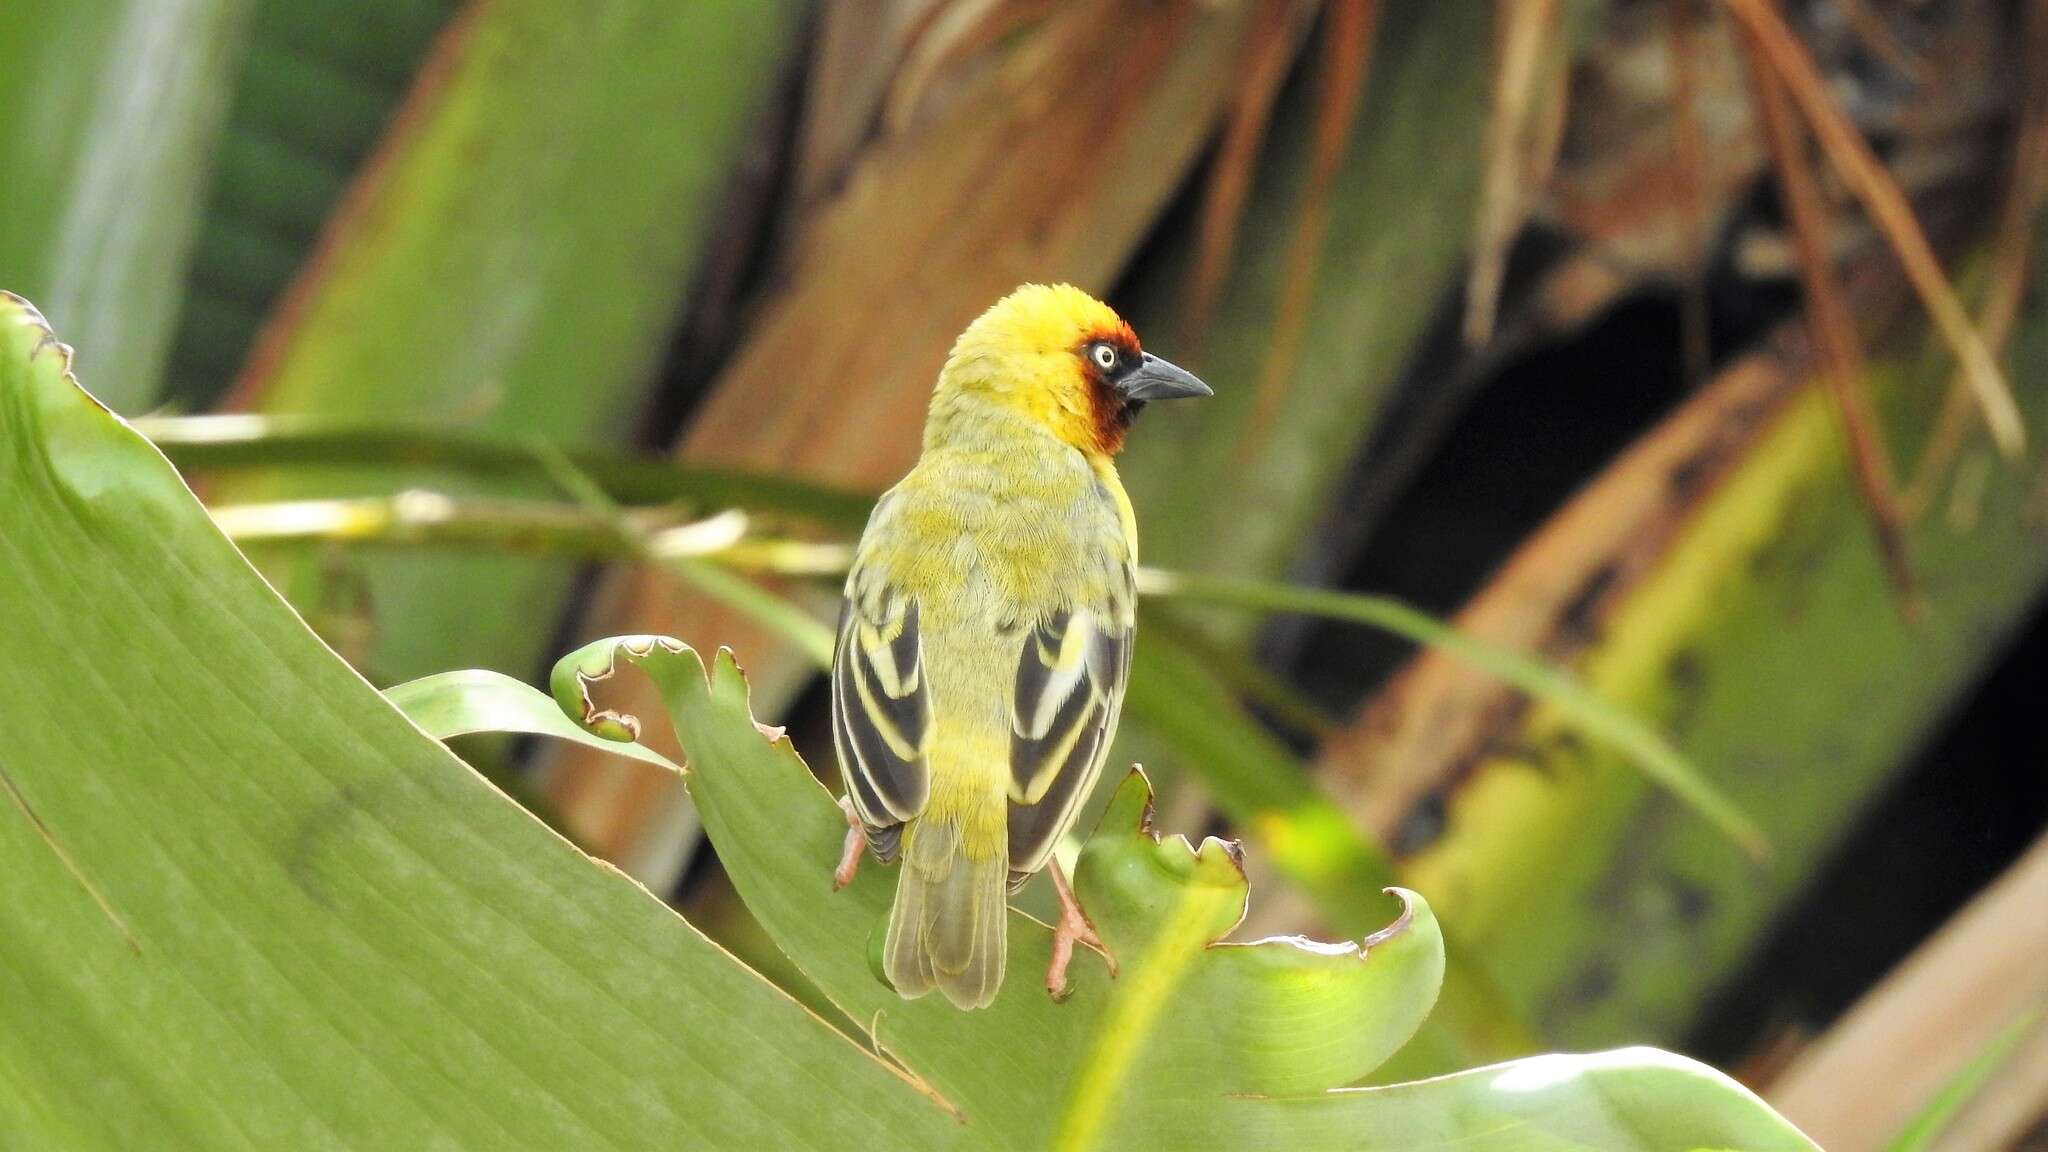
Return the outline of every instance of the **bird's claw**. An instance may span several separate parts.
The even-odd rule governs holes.
[[[848,823],[848,830],[839,862],[833,874],[834,892],[842,890],[854,881],[861,857],[866,847],[866,838],[863,827],[848,798],[842,797],[839,803]]]

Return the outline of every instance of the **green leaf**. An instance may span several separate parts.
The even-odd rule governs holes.
[[[68,379],[68,353],[23,301],[0,300],[0,634],[0,767],[52,838],[0,803],[0,1146],[27,1148],[843,1148],[847,1132],[883,1133],[909,1147],[945,1147],[974,1139],[936,1103],[725,954],[630,881],[584,857],[436,745],[326,650],[220,535],[161,455]],[[134,950],[51,846],[58,843],[133,933]],[[765,1107],[764,1084],[802,1099],[803,1107]]]
[[[1301,1099],[1272,1099],[1246,1102],[1247,1110],[1284,1121],[1297,1147],[1381,1149],[1455,1148],[1458,1152],[1514,1152],[1726,1150],[1749,1152],[1819,1152],[1817,1146],[1742,1085],[1703,1064],[1656,1049],[1639,1047],[1592,1054],[1535,1056],[1447,1076],[1382,1087],[1341,1091],[1318,1098],[1323,1107],[1311,1108]]]
[[[1243,710],[1203,653],[1186,647],[1176,634],[1145,631],[1141,620],[1141,642],[1135,647],[1125,713],[1141,748],[1149,736],[1165,744],[1170,764],[1196,777],[1222,813],[1272,859],[1276,869],[1313,903],[1321,922],[1333,930],[1348,933],[1369,931],[1382,911],[1377,892],[1395,881],[1395,869],[1385,854],[1305,771],[1297,756]],[[1492,987],[1492,977],[1453,947],[1447,959],[1445,1004],[1451,1009],[1426,1024],[1420,1039],[1403,1053],[1403,1069],[1413,1074],[1446,1071],[1470,1064],[1475,1059],[1520,1055],[1538,1048],[1529,1027]]]
[[[1230,692],[1271,719],[1276,726],[1305,740],[1322,740],[1341,728],[1341,717],[1307,696],[1301,688],[1235,646],[1217,639],[1170,609],[1155,608],[1142,614],[1139,624],[1148,638],[1163,637],[1201,662]]]
[[[265,0],[257,5],[238,68],[227,70],[233,85],[217,163],[205,197],[206,211],[183,282],[185,301],[167,364],[163,401],[190,410],[209,409],[241,370],[263,322],[315,246],[321,227],[358,168],[377,144],[429,47],[457,8],[459,0]]]
[[[1438,1142],[1489,1149],[1813,1148],[1755,1097],[1711,1069],[1668,1054],[1639,1049],[1588,1057],[1548,1056],[1390,1088],[1330,1091],[1361,1078],[1392,1054],[1423,1021],[1443,972],[1442,942],[1426,902],[1403,892],[1404,914],[1359,947],[1288,939],[1215,944],[1241,917],[1248,892],[1232,845],[1158,837],[1148,828],[1149,786],[1138,772],[1126,777],[1078,860],[1075,889],[1119,963],[1115,979],[1091,952],[1077,955],[1070,999],[1054,1004],[1036,979],[1049,957],[1050,930],[1013,912],[1007,983],[989,1010],[962,1014],[935,997],[902,1002],[870,968],[895,877],[869,860],[851,887],[834,893],[830,873],[846,829],[843,814],[784,739],[765,739],[749,712],[746,683],[729,653],[720,653],[708,671],[693,650],[667,637],[636,636],[596,642],[562,659],[552,683],[564,711],[601,733],[626,731],[628,719],[602,709],[591,694],[624,663],[640,667],[657,685],[694,767],[686,780],[724,867],[775,943],[850,1016],[869,1023],[876,1044],[954,1105],[968,1125],[1006,1147],[1411,1147]]]
[[[600,733],[619,733],[621,717],[593,708],[586,694],[622,661],[652,676],[676,718],[694,769],[687,779],[698,811],[743,899],[782,949],[852,1018],[876,1023],[876,1042],[907,1063],[974,1121],[998,1124],[1016,1146],[1044,1146],[1062,1123],[1093,1124],[1085,1110],[1068,1121],[1051,1105],[1086,1086],[1120,1095],[1127,1111],[1134,1093],[1200,1085],[1203,1093],[1304,1091],[1351,1082],[1369,1073],[1413,1033],[1433,1001],[1442,966],[1441,939],[1421,899],[1363,964],[1356,949],[1278,940],[1250,946],[1206,947],[1241,918],[1247,889],[1230,844],[1210,838],[1197,851],[1178,837],[1158,840],[1142,826],[1150,790],[1140,775],[1128,777],[1081,855],[1075,888],[1121,964],[1115,982],[1092,953],[1076,956],[1071,998],[1054,1004],[1039,981],[1049,959],[1050,929],[1020,914],[1013,915],[1008,983],[990,1010],[964,1015],[936,996],[905,1003],[872,973],[868,957],[891,898],[893,872],[870,865],[843,893],[831,891],[831,868],[846,830],[845,817],[786,741],[767,742],[748,713],[745,684],[729,653],[720,653],[709,682],[697,655],[678,641],[644,636],[601,641],[563,659],[554,676],[556,698]]]
[[[1777,851],[1763,870],[1719,848],[1695,821],[1677,819],[1664,796],[1640,787],[1620,757],[1588,747],[1547,708],[1490,729],[1489,751],[1464,759],[1439,835],[1404,862],[1404,875],[1457,911],[1456,938],[1482,948],[1511,1001],[1541,1015],[1550,1034],[1586,1044],[1683,1035],[1715,1018],[1719,990],[1742,973],[1854,827],[1972,694],[2048,593],[2048,549],[2042,546],[2044,498],[2039,469],[1993,466],[1944,490],[1965,499],[1958,516],[1927,514],[1915,525],[1909,546],[1930,610],[1915,624],[1899,617],[1844,452],[1838,413],[1809,360],[1774,353],[1718,382],[1716,396],[1675,417],[1687,425],[1744,430],[1713,449],[1725,470],[1685,512],[1684,527],[1602,602],[1603,625],[1580,661],[1582,685],[1662,724],[1730,797],[1762,820]],[[1873,356],[1866,381],[1890,442],[1922,450],[1953,367],[1943,354]],[[2012,378],[2035,439],[2048,436],[2048,293],[2033,293],[2018,317],[2010,345]],[[2033,253],[2048,256],[2048,221],[2032,234]]]
[[[733,167],[791,46],[803,6],[790,0],[618,0],[600,5],[567,5],[548,0],[497,0],[470,7],[438,42],[403,122],[327,234],[323,257],[308,267],[262,356],[251,363],[234,399],[252,410],[354,419],[443,418],[482,412],[485,429],[583,447],[619,438],[670,340]],[[381,619],[374,665],[395,679],[461,665],[516,668],[540,658],[544,634],[531,621],[567,591],[567,564],[501,557],[393,555],[366,566]],[[387,491],[417,480],[333,473],[317,478],[245,480],[219,486],[220,499],[241,501],[300,498],[373,485]],[[480,585],[500,594],[483,612],[474,597]],[[484,491],[513,496],[519,488],[497,484]]]
[[[512,733],[544,736],[574,742],[678,772],[683,770],[669,759],[631,739],[621,740],[599,736],[569,720],[547,694],[509,676],[486,670],[465,670],[436,674],[384,689],[385,698],[431,737],[440,740],[480,733]]]
[[[126,412],[145,407],[154,399],[183,298],[182,274],[200,224],[202,199],[248,19],[249,0],[64,0],[8,4],[0,19],[0,271],[0,287],[34,295],[73,338],[84,342],[101,398]]]

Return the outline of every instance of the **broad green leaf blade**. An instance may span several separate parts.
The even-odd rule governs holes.
[[[230,403],[251,411],[365,419],[480,417],[483,428],[582,447],[619,438],[669,344],[728,179],[794,39],[803,6],[790,0],[615,0],[591,6],[543,0],[500,0],[471,6],[436,44],[398,132],[388,135],[293,291],[294,300],[238,382]],[[532,613],[567,590],[567,564],[495,557],[413,555],[376,557],[366,568],[381,620],[372,666],[394,680],[459,666],[519,668],[543,656]],[[219,498],[238,501],[323,496],[335,487],[269,478],[221,485]],[[356,473],[323,477],[341,490],[404,488],[420,479]],[[480,611],[475,588],[490,587],[498,597]]]
[[[633,740],[617,740],[596,735],[568,719],[550,696],[516,679],[489,670],[462,670],[424,677],[383,690],[384,698],[437,741],[479,733],[520,733],[567,740],[678,772],[683,770],[667,758]]]
[[[637,665],[658,684],[691,759],[690,791],[723,862],[750,909],[794,962],[855,1020],[874,1021],[875,1039],[959,1108],[970,1124],[992,1125],[1012,1147],[1043,1147],[1067,1124],[1113,1132],[1130,1100],[1153,1091],[1213,1102],[1232,1092],[1307,1091],[1355,1081],[1390,1056],[1415,1031],[1433,1002],[1442,969],[1441,938],[1419,897],[1362,961],[1357,946],[1314,945],[1292,940],[1209,946],[1242,917],[1246,888],[1229,845],[1210,839],[1197,851],[1176,836],[1159,841],[1143,825],[1150,791],[1140,774],[1127,778],[1075,870],[1076,888],[1120,962],[1116,980],[1091,952],[1076,956],[1071,997],[1055,1004],[1042,986],[1052,937],[1045,925],[1013,913],[1008,978],[991,1009],[963,1014],[935,996],[905,1003],[874,974],[869,964],[893,890],[894,871],[868,863],[851,887],[835,894],[830,873],[846,830],[845,817],[785,740],[766,741],[749,715],[745,683],[729,653],[720,653],[709,679],[695,652],[668,638],[640,636],[598,642],[562,660],[553,679],[557,700],[600,732],[617,731],[622,718],[595,708],[589,693],[622,662]],[[1107,1099],[1122,1101],[1110,1116],[1092,1110]]]
[[[183,299],[183,271],[200,223],[203,195],[251,7],[249,0],[30,0],[0,9],[0,287],[30,294],[86,349],[87,366],[104,401],[128,412],[153,401]]]
[[[165,370],[165,401],[189,410],[206,410],[234,380],[272,309],[315,246],[321,227],[387,126],[434,39],[459,6],[459,0],[268,0],[257,5],[239,68],[231,71],[234,88],[200,231],[183,284],[186,300]]]
[[[694,652],[667,637],[639,636],[596,642],[557,664],[554,692],[567,711],[602,733],[626,723],[591,697],[622,663],[636,665],[657,682],[695,767],[688,784],[723,863],[762,924],[805,973],[854,1018],[870,1022],[876,1042],[955,1105],[967,1123],[1011,1147],[1411,1147],[1452,1143],[1488,1149],[1655,1149],[1714,1147],[1811,1151],[1811,1145],[1747,1091],[1695,1062],[1646,1049],[1588,1057],[1550,1056],[1390,1088],[1326,1091],[1362,1077],[1411,1035],[1431,1005],[1443,970],[1441,937],[1422,898],[1405,893],[1406,913],[1359,949],[1284,939],[1241,945],[1209,943],[1242,915],[1246,890],[1231,847],[1211,838],[1197,850],[1176,836],[1160,840],[1145,827],[1150,787],[1134,772],[1117,791],[1076,869],[1076,890],[1120,963],[1114,981],[1092,953],[1079,954],[1072,998],[1055,1005],[1039,983],[1050,940],[1045,926],[1013,913],[1008,981],[991,1009],[962,1014],[935,997],[902,1002],[873,975],[869,959],[890,899],[894,871],[868,862],[851,888],[833,893],[830,874],[845,828],[843,816],[785,740],[765,740],[749,715],[744,678],[727,652],[707,672]]]
[[[1141,620],[1141,639],[1134,652],[1125,716],[1162,744],[1170,764],[1197,777],[1220,811],[1248,835],[1255,850],[1269,854],[1276,869],[1313,903],[1321,923],[1337,933],[1370,932],[1384,912],[1379,890],[1396,881],[1393,866],[1380,849],[1308,775],[1298,757],[1241,707],[1205,660],[1170,634],[1147,633]],[[1538,1049],[1528,1024],[1508,1008],[1487,973],[1458,952],[1454,935],[1446,969],[1446,1012],[1430,1021],[1399,1061],[1409,1073],[1447,1071],[1482,1060],[1522,1055]]]
[[[628,880],[582,856],[427,738],[320,644],[218,533],[161,455],[70,381],[65,350],[24,302],[0,295],[0,697],[0,768],[134,935],[135,951],[27,819],[0,803],[0,1144],[10,1148],[507,1148],[842,1147],[846,1131],[887,1133],[907,1146],[944,1147],[970,1137],[940,1106],[730,958]],[[763,1107],[763,1084],[801,1095],[805,1107]]]

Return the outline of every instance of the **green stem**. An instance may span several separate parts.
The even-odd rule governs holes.
[[[1613,748],[1758,860],[1769,856],[1769,845],[1757,824],[1708,781],[1658,733],[1632,715],[1587,689],[1568,673],[1511,650],[1488,644],[1397,600],[1388,597],[1281,585],[1246,579],[1146,570],[1140,574],[1140,591],[1151,595],[1262,612],[1290,612],[1367,625],[1442,651],[1554,707],[1590,737]]]
[[[553,472],[538,456],[533,439],[432,425],[369,424],[317,417],[214,415],[142,418],[132,423],[186,473],[338,466],[444,471],[479,476],[549,476]],[[707,509],[739,508],[790,515],[849,530],[864,524],[873,497],[771,475],[684,466],[663,458],[555,448],[615,501],[625,504],[681,503]]]
[[[712,598],[766,626],[797,647],[821,670],[831,665],[835,637],[833,631],[792,602],[767,590],[710,557],[675,557],[665,562],[664,567]]]
[[[1303,737],[1319,741],[1331,735],[1339,725],[1338,719],[1291,684],[1247,654],[1189,624],[1180,614],[1159,607],[1143,613],[1140,626],[1148,637],[1165,636],[1189,651],[1236,694],[1262,711],[1273,723]]]

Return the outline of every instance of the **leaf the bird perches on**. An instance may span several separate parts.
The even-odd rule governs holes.
[[[868,1026],[877,1049],[905,1066],[964,1119],[1011,1146],[1056,1148],[1220,1145],[1334,1147],[1458,1140],[1483,1148],[1697,1146],[1812,1147],[1733,1082],[1681,1058],[1640,1049],[1594,1057],[1546,1057],[1390,1088],[1350,1089],[1411,1037],[1432,1007],[1443,971],[1442,937],[1422,897],[1396,889],[1402,907],[1389,926],[1355,944],[1276,938],[1242,944],[1221,941],[1243,917],[1248,892],[1235,845],[1211,837],[1198,846],[1150,828],[1151,790],[1141,771],[1128,774],[1078,857],[1075,889],[1119,966],[1114,979],[1099,959],[1083,956],[1070,971],[1074,992],[1057,1004],[1029,981],[1012,982],[988,1010],[963,1014],[934,997],[904,1003],[876,976],[874,958],[894,874],[870,866],[843,892],[831,884],[845,817],[785,739],[765,736],[750,714],[745,679],[728,651],[708,666],[688,646],[662,636],[600,640],[562,659],[551,678],[557,702],[600,735],[622,737],[634,726],[593,696],[623,663],[636,666],[656,683],[691,761],[686,781],[715,848],[739,892],[779,948],[842,1009]],[[1013,911],[1010,966],[1017,971],[1041,969],[1049,956],[1051,929]]]

